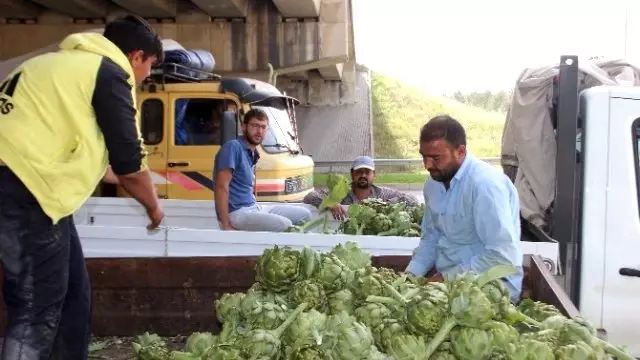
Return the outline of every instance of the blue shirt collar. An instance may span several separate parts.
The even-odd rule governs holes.
[[[465,158],[462,163],[460,167],[454,176],[450,183],[450,187],[456,182],[457,182],[464,178],[465,174],[467,173],[470,166],[471,166],[470,163],[474,160],[472,159],[473,155],[468,152],[465,154]]]
[[[249,146],[249,144],[245,137],[244,136],[239,139],[239,141],[248,152],[250,156],[252,156],[253,163],[256,164],[260,157],[260,155],[256,148],[256,150],[252,150]]]

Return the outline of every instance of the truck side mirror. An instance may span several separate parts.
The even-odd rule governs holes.
[[[225,111],[223,114],[221,126],[221,140],[220,144],[223,145],[228,141],[237,138],[238,131],[237,118],[237,113],[230,111]]]

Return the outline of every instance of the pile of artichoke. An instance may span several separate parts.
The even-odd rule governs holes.
[[[421,232],[421,223],[424,212],[424,204],[413,206],[405,204],[401,202],[395,203],[386,202],[379,199],[372,198],[363,200],[357,204],[350,205],[347,211],[347,218],[341,224],[337,232],[341,233],[355,235],[395,236],[412,237],[419,237]]]
[[[381,359],[416,360],[524,360],[531,359],[546,360],[633,359],[625,351],[598,338],[593,327],[582,319],[571,319],[564,316],[553,306],[526,299],[516,306],[512,303],[501,279],[516,270],[510,266],[497,266],[482,274],[466,273],[448,279],[443,283],[425,283],[424,279],[373,266],[371,256],[361,250],[355,242],[336,245],[329,253],[320,253],[309,248],[298,250],[286,247],[276,247],[265,250],[256,265],[256,281],[246,293],[225,294],[215,301],[215,315],[223,325],[220,334],[199,332],[191,334],[183,351],[169,350],[160,337],[144,333],[134,345],[134,354],[141,360],[325,360],[374,360]]]

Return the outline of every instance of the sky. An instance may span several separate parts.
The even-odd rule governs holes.
[[[560,55],[599,56],[617,58],[625,56],[625,23],[626,27],[627,59],[640,64],[640,22],[625,21],[625,8],[629,19],[640,19],[640,0],[587,1],[582,0],[353,0],[353,7],[356,60],[376,71],[384,72],[408,83],[436,94],[451,93],[456,90],[475,91],[510,89],[521,71],[528,67],[558,63]]]

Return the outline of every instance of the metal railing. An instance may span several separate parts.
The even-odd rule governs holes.
[[[315,161],[315,171],[319,173],[331,173],[335,171],[341,172],[348,171],[349,167],[351,166],[352,160],[336,160],[334,161]],[[423,162],[423,158],[413,158],[411,159],[374,159],[376,167],[400,167],[421,165]],[[479,158],[495,166],[500,166],[500,157],[492,157],[490,158]]]

